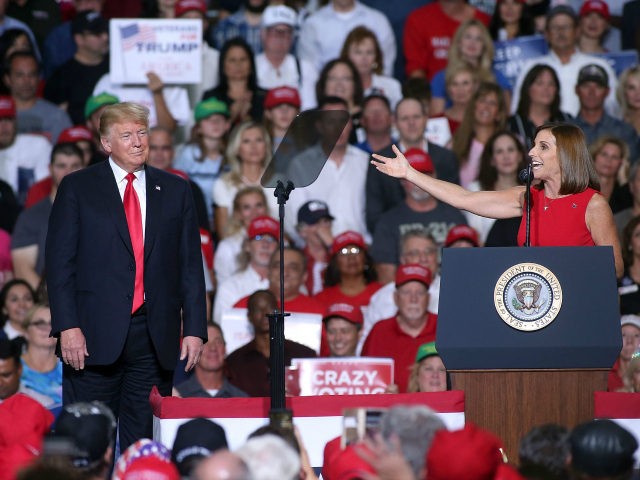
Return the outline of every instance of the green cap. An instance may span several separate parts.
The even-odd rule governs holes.
[[[204,100],[197,104],[195,108],[194,115],[196,122],[215,114],[219,114],[229,118],[230,114],[229,109],[226,103],[214,97],[209,98]]]
[[[99,94],[91,97],[86,102],[84,111],[85,119],[88,119],[95,111],[104,106],[119,103],[120,99],[114,95],[106,92],[103,92]]]
[[[430,342],[421,345],[418,349],[416,356],[415,362],[418,363],[427,357],[439,355],[436,349],[435,342]]]

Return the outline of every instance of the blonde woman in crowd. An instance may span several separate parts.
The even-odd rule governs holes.
[[[623,71],[619,78],[617,94],[617,99],[622,111],[623,119],[634,127],[639,138],[640,138],[640,66],[636,65]],[[640,151],[640,139],[639,142],[637,151]],[[632,163],[638,159],[631,159]]]
[[[234,197],[232,214],[228,222],[224,238],[218,243],[215,253],[214,266],[217,283],[221,282],[239,270],[238,257],[242,249],[242,244],[246,236],[246,231],[253,218],[268,215],[267,201],[263,188],[256,186],[242,188]]]
[[[408,393],[421,392],[439,392],[451,389],[449,376],[443,363],[436,349],[435,342],[432,342],[421,345],[418,349],[415,362],[412,366],[408,382]]]
[[[456,67],[461,64],[466,64],[475,70],[481,82],[495,82],[501,87],[506,104],[509,105],[510,99],[511,86],[507,78],[500,72],[492,67],[494,56],[494,49],[493,42],[487,29],[480,20],[472,19],[459,26],[454,36],[449,53],[447,68],[436,73],[431,82],[432,98],[430,106],[430,115],[436,115],[442,113],[451,103],[451,99],[447,97],[446,86],[446,71]]]
[[[22,369],[21,381],[26,387],[50,398],[53,405],[62,405],[62,363],[55,353],[57,339],[50,336],[51,330],[51,312],[47,305],[35,304],[28,312],[23,325],[26,346],[21,357]]]
[[[622,392],[633,393],[640,393],[640,351],[636,350],[628,366],[623,375],[623,379],[624,387],[618,391]]]
[[[213,185],[213,199],[215,210],[215,229],[219,238],[224,238],[227,234],[226,228],[233,206],[233,200],[237,192],[243,188],[251,186],[259,187],[261,177],[271,158],[271,140],[265,127],[260,122],[248,121],[240,124],[232,130],[226,151],[226,161],[229,167],[229,171],[220,176]],[[273,210],[275,214],[276,203],[272,188],[265,192],[267,198],[272,199]]]
[[[445,78],[447,94],[451,101],[451,105],[444,110],[444,115],[448,121],[452,136],[456,132],[463,120],[466,109],[478,87],[479,83],[477,72],[471,67],[465,64],[460,65],[447,69]],[[438,115],[431,115],[432,117]]]

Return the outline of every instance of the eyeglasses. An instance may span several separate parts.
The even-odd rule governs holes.
[[[344,247],[337,252],[343,255],[356,255],[360,253],[361,249],[360,248],[355,246],[350,246],[352,247]]]
[[[33,326],[39,329],[50,329],[51,327],[51,322],[49,322],[45,320],[38,320],[36,321],[30,322],[28,326]]]
[[[261,241],[263,240],[269,243],[273,243],[276,242],[276,239],[270,235],[257,235],[255,236],[251,239],[257,241]]]
[[[438,250],[437,248],[433,247],[429,248],[427,248],[423,250],[410,250],[406,252],[404,252],[403,256],[409,258],[419,258],[423,256],[428,256],[437,254]]]
[[[267,28],[267,33],[274,36],[287,37],[292,36],[293,34],[293,29],[289,28],[281,28],[269,27],[271,28]]]

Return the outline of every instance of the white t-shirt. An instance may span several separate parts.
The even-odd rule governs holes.
[[[315,91],[315,87],[318,77],[318,72],[312,63],[304,59],[298,60],[297,65],[295,58],[292,54],[288,54],[282,64],[277,69],[269,62],[264,53],[255,56],[257,80],[260,87],[267,90],[282,86],[289,86],[298,90],[301,98],[301,111],[315,108],[317,104]]]
[[[384,61],[384,74],[393,75],[393,67],[397,53],[397,47],[395,37],[389,21],[383,13],[356,1],[354,9],[347,13],[336,12],[331,3],[321,8],[306,18],[302,24],[298,42],[298,58],[309,60],[319,72],[328,61],[339,57],[345,38],[356,26],[365,26],[375,33],[383,53]]]
[[[297,212],[304,203],[310,200],[321,200],[328,204],[329,211],[334,218],[332,225],[332,232],[335,236],[347,230],[353,230],[363,235],[368,244],[372,239],[366,227],[365,218],[365,184],[367,171],[369,163],[369,157],[367,153],[349,144],[342,162],[339,167],[332,159],[327,160],[317,178],[311,185],[293,190],[286,205],[285,228],[292,238],[297,238],[295,227],[297,220]],[[304,160],[298,161],[292,161],[290,178],[295,179],[300,177],[299,171],[304,171],[308,169],[308,165]],[[313,147],[307,151],[314,158],[313,152],[320,147]],[[304,151],[301,156],[305,155]]]
[[[236,302],[245,297],[260,289],[268,289],[269,283],[267,278],[261,279],[258,273],[250,266],[244,270],[233,275],[219,285],[214,304],[213,319],[216,323],[220,324],[223,313],[231,309]]]
[[[49,176],[50,157],[52,146],[44,136],[31,134],[17,134],[13,144],[7,148],[0,150],[0,178],[9,184],[17,195],[24,197],[32,184]]]

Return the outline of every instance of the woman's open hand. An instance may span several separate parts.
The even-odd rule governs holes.
[[[392,149],[396,156],[395,158],[385,157],[374,153],[371,157],[375,158],[371,162],[376,168],[379,171],[387,175],[397,178],[406,178],[410,167],[409,162],[400,150],[394,145],[392,145]]]

